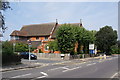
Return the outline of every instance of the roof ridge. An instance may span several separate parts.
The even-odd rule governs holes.
[[[56,24],[56,22],[49,22],[51,23],[47,23],[35,24],[23,25],[23,27],[26,27],[34,25],[41,25],[52,24]]]

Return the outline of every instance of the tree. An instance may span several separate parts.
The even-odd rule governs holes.
[[[9,2],[2,0],[0,0],[0,27],[4,33],[6,31],[4,30],[8,27],[5,27],[5,18],[2,13],[2,11],[4,11],[8,9],[9,8],[11,8]]]
[[[75,36],[72,29],[73,29],[74,26],[69,24],[65,24],[61,25],[57,31],[57,36],[56,37],[58,41],[58,45],[59,49],[61,52],[62,53],[72,53],[74,50],[75,44],[74,46],[75,42]]]
[[[15,52],[28,52],[29,50],[28,44],[18,42],[17,44],[16,42],[15,48]],[[30,50],[32,51],[36,48],[33,47],[32,46]]]
[[[96,44],[99,50],[102,50],[100,51],[107,53],[105,54],[110,54],[110,48],[111,46],[116,44],[117,40],[117,31],[113,30],[111,26],[106,26],[102,28],[96,33],[95,37],[96,35]]]
[[[48,43],[49,49],[50,51],[55,52],[53,51],[58,51],[59,50],[58,47],[58,43],[56,39],[55,41],[51,41]]]

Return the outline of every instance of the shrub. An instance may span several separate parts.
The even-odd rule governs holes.
[[[13,46],[11,42],[7,41],[3,42],[1,43],[3,43],[2,46],[2,64],[13,63],[20,62],[21,61],[21,57],[13,52]]]

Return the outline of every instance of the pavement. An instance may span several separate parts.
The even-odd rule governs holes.
[[[78,59],[68,60],[61,60],[63,59],[59,60],[54,60],[42,59],[34,60],[28,61],[30,60],[24,60],[24,58],[21,62],[21,64],[15,65],[3,66],[1,70],[0,68],[0,72],[11,71],[12,70],[16,70],[28,68],[33,68],[46,66],[50,65],[63,64],[71,63],[71,61],[72,61],[76,62],[74,61],[83,62],[94,59],[99,59],[99,57],[91,57],[89,58]],[[106,56],[109,57],[111,56]]]

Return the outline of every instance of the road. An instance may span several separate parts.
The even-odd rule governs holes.
[[[80,62],[80,60],[73,60],[67,63],[57,64],[50,64],[46,66],[41,66],[36,68],[28,69],[17,70],[4,72],[2,73],[2,77],[5,78],[30,78],[31,80],[35,80],[41,78],[112,78],[116,77],[117,79],[118,71],[118,57],[111,57],[109,58],[100,60],[98,59],[92,59],[86,62]]]

